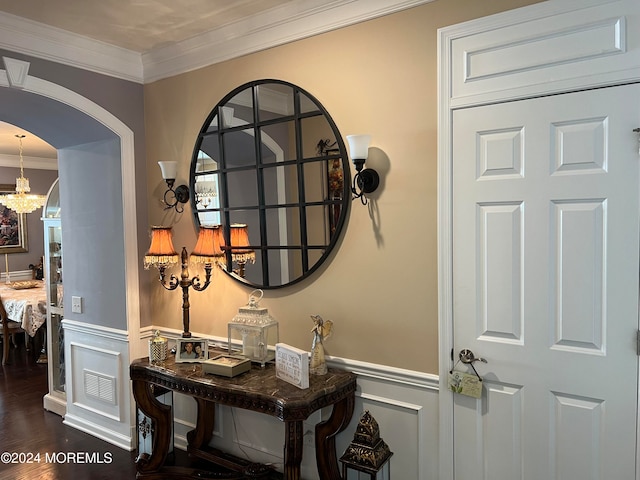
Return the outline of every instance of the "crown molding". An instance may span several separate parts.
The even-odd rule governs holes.
[[[301,2],[292,2],[177,43],[161,47],[142,54],[94,40],[37,22],[0,12],[0,48],[139,83],[148,83],[241,56],[410,8],[433,1],[428,0],[305,0]]]
[[[0,48],[29,55],[36,57],[135,82],[142,83],[143,79],[143,70],[141,54],[117,47],[37,22],[6,13],[0,11]]]
[[[145,83],[151,82],[287,43],[393,13],[433,1],[434,0],[337,0],[329,2],[325,0],[306,0],[301,8],[299,3],[294,2],[266,11],[243,20],[197,36],[174,45],[169,45],[143,54]]]

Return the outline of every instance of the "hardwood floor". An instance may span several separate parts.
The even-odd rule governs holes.
[[[27,350],[21,338],[17,342],[18,346],[10,349],[9,364],[0,367],[0,480],[111,480],[115,478],[122,480],[136,478],[135,460],[137,453],[125,450],[63,424],[63,418],[43,409],[43,396],[48,392],[47,381],[47,364],[36,363],[38,349]],[[263,477],[245,477],[189,457],[186,452],[177,449],[170,457],[173,465],[184,467],[189,470],[200,469],[202,478],[236,479],[249,478],[256,480]],[[274,472],[268,479],[283,478]]]
[[[47,392],[47,364],[37,364],[30,352],[26,351],[24,342],[17,342],[19,346],[10,348],[10,364],[1,367],[0,374],[0,479],[41,479],[106,480],[115,478],[134,479],[136,474],[134,461],[136,453],[124,450],[94,437],[64,425],[60,416],[43,409],[43,397]]]

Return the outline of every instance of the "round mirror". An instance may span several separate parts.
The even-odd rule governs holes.
[[[320,266],[336,243],[346,218],[350,197],[350,174],[345,146],[337,127],[323,106],[309,93],[290,83],[274,80],[262,80],[246,84],[229,93],[213,110],[202,127],[195,146],[190,173],[190,184],[192,208],[197,225],[220,225],[223,247],[220,265],[235,279],[259,288],[277,288],[297,282],[307,277]]]

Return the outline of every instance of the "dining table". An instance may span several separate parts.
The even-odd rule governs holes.
[[[42,325],[46,322],[47,314],[47,299],[45,282],[41,280],[31,280],[22,282],[0,283],[0,298],[10,320],[20,323],[22,328],[30,337],[34,337]]]

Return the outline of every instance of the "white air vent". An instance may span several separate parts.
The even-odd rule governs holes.
[[[114,377],[87,370],[84,370],[84,377],[85,393],[88,397],[92,397],[113,404],[115,404],[116,395],[115,386],[116,385]]]

